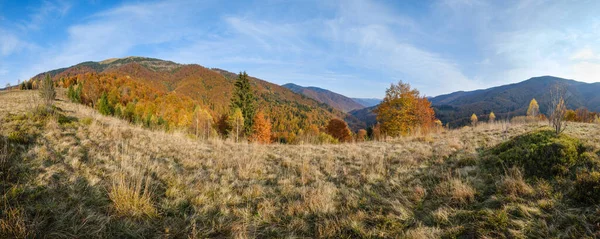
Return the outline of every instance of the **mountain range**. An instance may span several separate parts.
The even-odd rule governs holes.
[[[190,97],[197,104],[210,111],[215,119],[228,112],[230,100],[232,95],[237,74],[220,69],[211,69],[195,64],[186,65],[158,59],[141,57],[128,57],[111,59],[98,62],[85,62],[72,66],[38,74],[34,79],[39,79],[48,73],[56,81],[66,78],[75,78],[82,79],[93,74],[108,74],[112,77],[124,77],[140,86],[148,87],[160,94],[170,94],[180,97]],[[292,91],[284,87],[250,76],[249,80],[257,99],[258,109],[264,111],[273,121],[273,131],[284,133],[297,132],[308,127],[313,124],[323,126],[332,118],[344,118],[354,130],[365,126],[350,115],[333,107]]]
[[[84,62],[70,67],[58,69],[39,74],[33,78],[40,78],[49,73],[55,80],[68,76],[74,76],[92,73],[108,73],[125,76],[136,82],[150,87],[160,92],[170,93],[191,98],[200,105],[210,109],[214,115],[226,114],[229,109],[229,102],[237,74],[220,69],[209,69],[196,64],[186,65],[158,59],[141,57],[127,57],[110,59],[98,62]],[[600,111],[600,83],[586,83],[550,76],[544,76],[533,78],[517,83],[473,91],[461,91],[429,98],[438,118],[445,124],[449,123],[452,128],[468,124],[472,114],[478,115],[481,120],[487,120],[487,115],[493,111],[499,119],[525,114],[530,101],[534,98],[538,101],[542,113],[548,112],[549,91],[556,84],[564,85],[567,90],[567,105],[568,109],[586,108],[591,111]],[[277,131],[295,131],[313,124],[324,125],[330,118],[341,118],[347,121],[354,131],[377,123],[373,110],[381,100],[375,99],[351,98],[329,90],[316,87],[305,87],[290,83],[281,86],[250,76],[251,83],[257,95],[259,108],[266,111],[274,121]]]

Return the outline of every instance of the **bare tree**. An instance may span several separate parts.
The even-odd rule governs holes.
[[[56,92],[54,87],[54,83],[50,77],[50,75],[46,75],[46,76],[41,82],[39,89],[40,98],[42,99],[43,103],[46,108],[47,111],[50,112],[52,107],[53,102],[56,96]]]
[[[558,83],[551,87],[549,95],[550,96],[549,100],[548,115],[549,115],[548,119],[550,124],[554,129],[557,135],[563,132],[567,125],[564,119],[565,114],[567,110],[566,106],[567,94],[567,86],[563,84],[558,84]]]

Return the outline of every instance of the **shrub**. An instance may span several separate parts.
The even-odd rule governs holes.
[[[335,144],[339,141],[332,136],[328,134],[324,133],[321,132],[318,137],[318,139],[319,143],[324,144]]]
[[[101,114],[106,115],[112,115],[114,111],[114,109],[110,104],[107,97],[106,93],[103,93],[101,97],[98,102],[98,110]]]
[[[328,124],[326,128],[326,132],[341,142],[348,142],[352,140],[351,132],[350,131],[347,124],[343,120],[339,119],[331,119]]]
[[[585,171],[577,174],[573,192],[572,195],[574,199],[581,203],[586,204],[592,205],[600,203],[600,172],[589,172]]]
[[[515,166],[524,168],[526,176],[550,177],[560,175],[564,175],[577,161],[581,153],[582,145],[578,140],[565,135],[556,135],[553,131],[546,130],[542,131],[538,131],[518,136],[492,149],[491,153],[495,155],[496,162],[504,166],[511,167]]]
[[[48,74],[47,74],[45,78],[41,82],[39,89],[40,98],[41,98],[46,109],[49,111],[51,110],[53,102],[56,96],[56,92],[54,88],[54,84],[52,80]]]

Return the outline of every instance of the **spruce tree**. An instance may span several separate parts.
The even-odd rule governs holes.
[[[255,112],[255,97],[252,91],[248,76],[246,72],[240,72],[236,81],[234,85],[235,86],[232,98],[230,107],[232,111],[238,107],[241,111],[243,116],[244,122],[244,130],[247,135],[251,135],[252,128]]]

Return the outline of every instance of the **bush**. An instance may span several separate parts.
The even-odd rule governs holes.
[[[553,131],[545,130],[530,133],[519,136],[492,149],[491,153],[497,157],[495,162],[507,167],[511,167],[516,166],[524,168],[526,176],[549,177],[566,174],[572,166],[574,166],[583,152],[583,146],[578,140],[562,134],[557,136]]]
[[[582,172],[577,174],[576,180],[573,191],[572,196],[575,199],[580,203],[592,205],[600,203],[600,172],[594,172]]]
[[[332,136],[328,134],[324,133],[320,133],[318,137],[318,139],[319,143],[324,144],[337,144],[338,142],[339,141]]]

